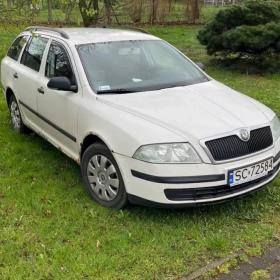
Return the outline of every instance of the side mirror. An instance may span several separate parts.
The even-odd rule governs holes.
[[[71,85],[70,80],[66,77],[63,76],[59,77],[54,77],[50,79],[47,85],[47,87],[54,90],[67,91],[77,92],[77,90],[78,90],[76,85]]]
[[[196,64],[201,70],[205,71],[206,70],[206,66],[202,63],[198,62]]]

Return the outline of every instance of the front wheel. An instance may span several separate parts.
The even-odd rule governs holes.
[[[12,127],[17,133],[25,133],[28,131],[27,127],[23,123],[20,111],[19,106],[16,99],[14,95],[12,95],[9,101],[9,105],[10,115]]]
[[[95,143],[88,147],[83,156],[82,161],[81,168],[82,176],[84,184],[90,195],[95,201],[102,205],[110,208],[119,209],[123,208],[127,204],[128,200],[122,176],[117,164],[113,156],[110,151],[106,146],[101,143]]]

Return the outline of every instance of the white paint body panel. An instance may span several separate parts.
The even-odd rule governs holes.
[[[45,51],[40,71],[35,73],[29,71],[33,71],[6,56],[1,63],[2,76],[2,84],[5,91],[9,88],[13,91],[17,99],[23,102],[41,115],[41,119],[25,108],[21,106],[24,122],[73,159],[79,162],[81,146],[86,136],[92,134],[97,136],[104,141],[113,154],[120,168],[128,194],[158,203],[177,204],[189,203],[185,201],[169,201],[164,194],[165,189],[180,189],[218,186],[227,184],[227,174],[229,170],[253,164],[270,157],[275,157],[280,151],[280,139],[267,150],[256,155],[250,156],[244,159],[237,159],[229,163],[213,164],[200,143],[202,139],[228,133],[244,127],[248,128],[261,125],[269,125],[276,114],[264,105],[242,94],[237,92],[210,78],[209,82],[188,86],[145,92],[117,95],[118,94],[98,95],[92,91],[76,49],[75,45],[107,41],[132,40],[161,40],[153,36],[135,32],[104,29],[61,29],[69,35],[70,39],[63,39],[54,32],[46,31],[40,33],[50,39]],[[64,45],[69,55],[77,81],[78,87],[78,93],[51,90],[47,88],[48,79],[44,77],[45,60],[52,39]],[[177,143],[179,142],[189,142],[194,148],[202,160],[202,164],[156,164],[146,163],[132,158],[137,149],[143,145],[159,143]],[[225,180],[217,182],[182,184],[161,184],[137,178],[132,175],[131,170],[154,176],[171,177],[201,176],[205,175],[224,174]],[[44,118],[72,136],[76,141],[72,140],[44,121]],[[11,75],[15,72],[19,72],[20,78],[16,82]],[[38,87],[43,87],[44,95],[37,92]],[[273,164],[279,164],[280,159]],[[31,34],[26,31],[22,34]]]
[[[228,171],[230,170],[237,169],[244,166],[249,166],[255,163],[275,156],[276,152],[279,152],[280,144],[280,140],[277,141],[276,147],[260,155],[253,156],[249,158],[229,163],[216,165],[208,164],[195,164],[191,165],[181,164],[152,164],[143,162],[127,157],[120,155],[115,155],[119,165],[123,167],[122,169],[128,192],[137,196],[154,202],[166,204],[184,204],[193,203],[193,201],[173,201],[167,199],[164,193],[164,189],[184,189],[188,188],[211,187],[226,185],[228,180]],[[217,182],[184,184],[162,184],[151,182],[134,177],[131,173],[131,169],[147,174],[157,176],[168,177],[199,176],[215,174],[225,174],[225,180]],[[225,199],[224,197],[220,197],[211,201],[217,201]],[[278,166],[280,159],[274,163],[274,166]],[[228,197],[228,198],[236,196],[238,194],[234,194]],[[207,201],[195,201],[198,203]],[[247,190],[242,193],[249,192]]]
[[[205,83],[184,87],[180,87],[149,92],[142,92],[124,95],[102,95],[97,98],[99,101],[124,111],[165,128],[170,131],[188,141],[199,151],[203,148],[199,144],[199,140],[205,138],[233,131],[242,127],[248,127],[269,123],[275,114],[268,108],[264,106],[262,111],[256,106],[257,102],[244,95],[237,92],[213,80]],[[202,156],[205,162],[209,162],[209,158]],[[159,142],[154,141],[153,143],[164,143],[163,141]]]

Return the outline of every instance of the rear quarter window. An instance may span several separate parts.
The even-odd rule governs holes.
[[[28,39],[28,36],[19,36],[13,43],[8,51],[7,56],[8,56],[15,60],[18,60],[20,54],[25,44]]]

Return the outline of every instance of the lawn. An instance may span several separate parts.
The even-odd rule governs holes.
[[[101,207],[91,200],[83,186],[78,165],[37,135],[24,136],[16,134],[11,130],[7,106],[1,94],[0,99],[0,273],[0,279],[115,279],[144,279],[175,279],[181,275],[187,274],[220,256],[225,256],[233,252],[253,252],[271,243],[280,236],[280,178],[256,194],[242,199],[215,206],[176,210],[155,209],[138,206],[130,206],[120,212]],[[209,66],[207,72],[216,79],[265,103],[280,115],[280,94],[279,89],[280,75],[249,75],[232,72]],[[146,28],[152,33],[172,43],[196,61],[201,61],[210,65],[204,49],[196,40],[198,27],[183,27]],[[20,28],[9,28],[9,30],[0,30],[1,49],[0,54],[2,59],[8,45]]]

